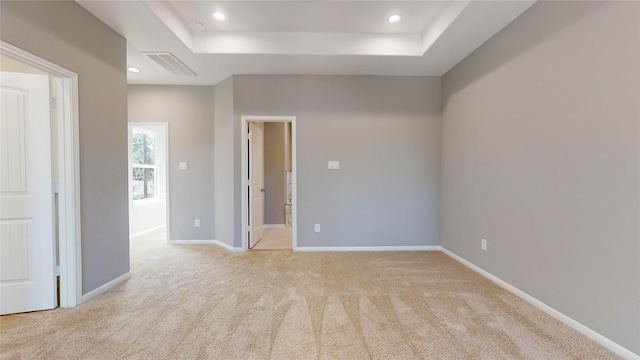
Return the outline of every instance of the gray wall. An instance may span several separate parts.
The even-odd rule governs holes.
[[[230,246],[240,246],[240,244],[234,245],[235,229],[240,224],[240,220],[235,218],[236,212],[235,208],[236,204],[234,196],[235,182],[235,142],[239,142],[234,131],[234,93],[233,76],[215,86],[214,113],[214,163],[215,167],[214,178],[214,203],[215,225],[215,239]],[[238,160],[241,155],[237,154]],[[238,208],[241,203],[237,202]]]
[[[298,217],[298,245],[302,247],[439,245],[439,193],[441,90],[441,79],[437,77],[316,76],[261,76],[243,75],[234,77],[234,113],[238,135],[240,130],[240,118],[244,115],[297,115]],[[341,170],[327,171],[327,160],[340,160]],[[238,221],[234,246],[241,246],[240,225]],[[236,164],[240,164],[240,143],[236,141]],[[240,189],[236,189],[237,215],[239,219]],[[321,233],[314,233],[314,223],[321,223]],[[236,183],[240,180],[239,169],[237,165]]]
[[[128,85],[129,104],[128,108],[129,122],[169,122],[168,136],[169,140],[169,176],[170,240],[214,240],[214,190],[212,185],[214,181],[214,86],[173,86],[151,85]],[[178,162],[188,162],[188,170],[178,170]],[[198,228],[194,227],[194,219],[200,219],[202,225]]]
[[[554,308],[640,355],[640,235],[638,226],[640,189],[639,167],[640,71],[640,4],[629,2],[539,2],[443,77],[444,107],[442,138],[442,246],[450,250]],[[480,238],[488,239],[488,252],[480,251]]]
[[[286,184],[285,167],[285,123],[279,123],[264,123],[264,175],[265,187],[264,224],[285,224],[285,188]]]
[[[82,249],[82,263],[83,295],[129,271],[128,213],[127,198],[127,95],[126,72],[126,40],[74,2],[19,2],[1,1],[0,39],[79,74],[79,113]]]

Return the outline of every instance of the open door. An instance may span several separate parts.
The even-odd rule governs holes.
[[[17,73],[0,72],[0,255],[0,314],[6,314],[55,308],[57,304],[55,273],[55,246],[53,222],[53,210],[52,167],[49,84],[49,76]]]
[[[249,182],[250,186],[249,217],[250,230],[249,237],[249,248],[253,248],[262,237],[264,224],[263,214],[264,194],[263,174],[264,172],[264,148],[263,133],[262,129],[253,123],[249,123]]]

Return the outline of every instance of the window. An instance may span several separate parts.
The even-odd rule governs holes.
[[[134,128],[132,132],[132,188],[133,200],[153,199],[158,197],[158,161],[158,137],[155,133],[138,128]]]

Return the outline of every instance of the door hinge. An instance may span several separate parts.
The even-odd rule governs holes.
[[[60,265],[57,265],[55,268],[55,276],[60,276]]]
[[[54,97],[50,97],[50,109],[52,110],[56,110],[57,108],[57,99]]]
[[[52,185],[52,189],[54,194],[58,194],[59,192],[59,182],[54,182]]]
[[[248,136],[247,139],[250,140],[252,139],[252,133],[250,132],[248,132]]]

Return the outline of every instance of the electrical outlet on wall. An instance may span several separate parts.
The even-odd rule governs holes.
[[[320,224],[315,224],[314,228],[314,232],[319,233],[320,231]]]
[[[487,240],[483,239],[481,239],[481,250],[486,251],[487,251]]]
[[[195,219],[194,224],[195,227],[200,227],[200,219]]]

